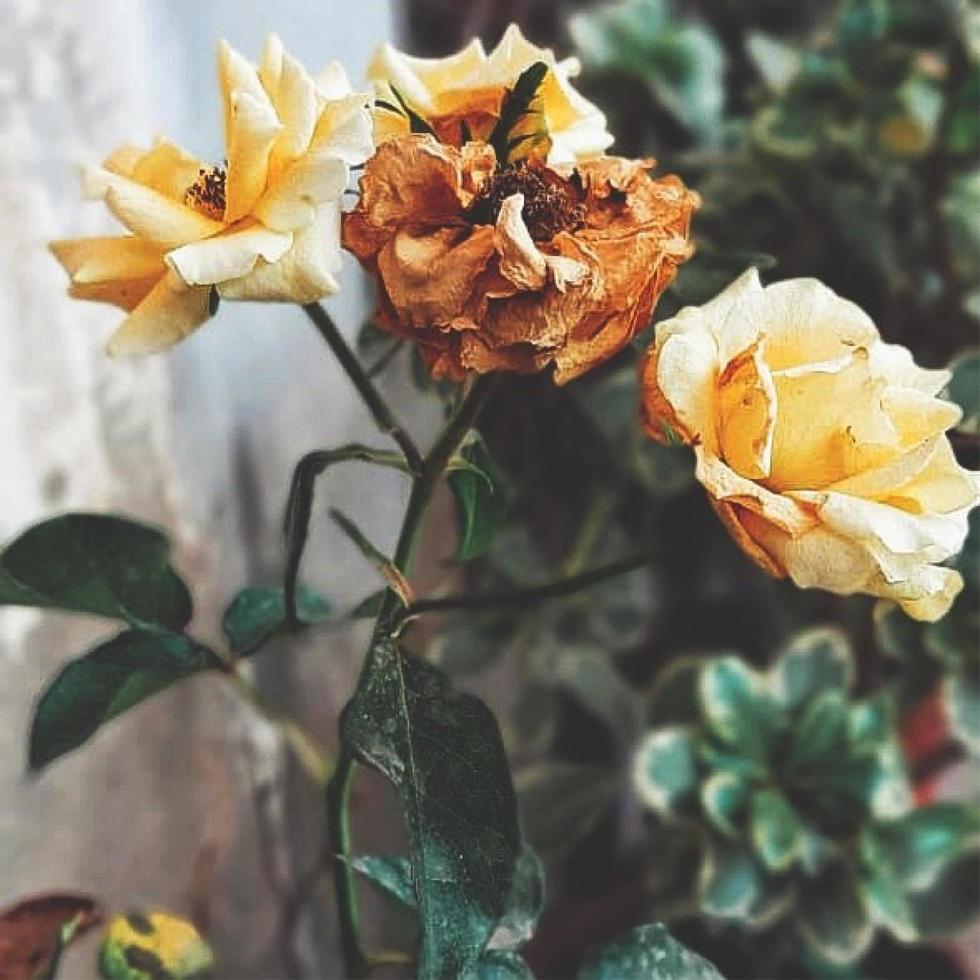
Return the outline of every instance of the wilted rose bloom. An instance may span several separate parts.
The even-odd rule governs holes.
[[[944,432],[961,418],[960,408],[935,396],[948,381],[948,372],[918,368],[906,348],[882,342],[873,322],[859,308],[813,279],[790,280],[763,288],[752,269],[712,301],[661,323],[643,368],[643,413],[647,431],[658,440],[674,434],[695,447],[698,477],[727,528],[749,556],[771,575],[791,577],[800,587],[817,587],[841,594],[865,593],[894,600],[913,618],[932,621],[944,615],[963,583],[957,571],[938,565],[961,550],[967,531],[967,512],[978,503],[978,475],[959,467]]]
[[[573,88],[568,80],[580,71],[577,59],[556,60],[552,50],[539,48],[525,39],[516,25],[511,25],[489,57],[478,38],[453,56],[436,59],[410,57],[385,44],[378,51],[367,71],[381,103],[397,106],[402,99],[425,118],[440,140],[457,145],[464,142],[463,131],[473,139],[486,141],[496,122],[506,93],[526,68],[539,61],[550,68],[540,88],[541,108],[551,143],[548,159],[551,164],[567,163],[601,154],[612,142],[603,113]],[[406,114],[379,109],[375,114],[376,142],[407,134],[411,128]]]
[[[160,350],[176,343],[208,318],[213,289],[227,299],[312,302],[338,290],[340,199],[348,183],[349,166],[363,162],[373,149],[369,94],[354,94],[340,65],[334,62],[314,80],[272,35],[257,69],[223,41],[220,47],[219,68],[225,118],[226,164],[207,164],[171,142],[160,140],[149,150],[123,145],[98,168],[88,168],[84,182],[89,195],[103,200],[130,235],[57,241],[50,247],[71,277],[71,296],[111,303],[130,313],[109,342],[110,353],[127,354]]]

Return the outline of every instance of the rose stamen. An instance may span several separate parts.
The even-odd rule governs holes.
[[[226,187],[227,173],[224,166],[215,165],[200,168],[198,178],[185,192],[184,203],[206,216],[219,221],[223,219],[226,207]]]

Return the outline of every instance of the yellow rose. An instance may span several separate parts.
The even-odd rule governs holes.
[[[914,619],[933,621],[943,616],[963,584],[958,572],[938,565],[963,548],[969,510],[978,503],[979,475],[959,467],[944,432],[961,418],[960,408],[935,396],[948,383],[948,372],[918,368],[906,348],[882,342],[872,320],[861,310],[814,279],[789,280],[763,288],[753,268],[703,307],[683,309],[675,318],[661,323],[643,366],[643,420],[650,435],[662,440],[674,434],[695,447],[698,477],[727,528],[748,555],[770,574],[789,577],[800,587],[817,587],[841,594],[865,593],[894,600]]]
[[[170,142],[160,140],[149,150],[123,145],[99,167],[87,168],[84,181],[88,195],[103,200],[130,235],[52,242],[51,249],[71,277],[70,296],[115,304],[130,313],[108,343],[110,354],[129,354],[161,350],[180,340],[208,319],[212,288],[227,299],[312,302],[338,290],[340,199],[348,184],[349,166],[363,162],[373,149],[368,94],[353,94],[342,67],[333,62],[316,80],[270,36],[257,69],[223,41],[219,48],[219,70],[224,108],[227,165],[210,165]]]
[[[447,138],[448,120],[467,123],[463,131],[484,140],[498,115],[503,97],[525,69],[540,61],[550,68],[540,87],[540,102],[551,143],[548,162],[554,164],[572,163],[600,155],[612,142],[603,113],[574,89],[568,80],[580,71],[577,59],[557,61],[552,50],[539,48],[525,39],[516,25],[511,25],[489,56],[478,39],[454,55],[439,59],[410,57],[385,43],[377,52],[367,72],[374,84],[378,99],[384,104],[397,106],[402,99],[434,128],[443,141],[459,143],[465,140]],[[383,105],[375,108],[375,137],[377,142],[408,133],[411,127],[405,114],[388,110]]]

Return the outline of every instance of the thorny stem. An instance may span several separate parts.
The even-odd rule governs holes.
[[[302,306],[304,311],[327,343],[360,395],[381,431],[391,437],[399,446],[411,472],[418,473],[422,465],[421,455],[413,439],[396,419],[353,352],[344,340],[332,318],[318,302]]]
[[[355,873],[348,860],[351,848],[349,798],[355,760],[343,742],[336,768],[327,788],[327,821],[333,856],[333,876],[341,934],[342,951],[347,975],[354,978],[367,976],[375,962],[365,954],[361,940]],[[472,427],[491,389],[492,379],[486,375],[474,381],[443,431],[418,468],[406,509],[393,561],[394,566],[404,575],[409,575],[420,535],[423,520],[435,488],[457,450]],[[368,675],[373,665],[373,651],[380,636],[391,629],[401,601],[393,589],[388,588],[383,597],[372,640],[361,674],[361,679]]]
[[[494,606],[516,606],[529,605],[574,594],[601,582],[640,569],[652,560],[649,554],[640,554],[590,569],[581,573],[535,586],[497,590],[419,600],[410,605],[399,618],[399,624],[423,614],[488,608]]]

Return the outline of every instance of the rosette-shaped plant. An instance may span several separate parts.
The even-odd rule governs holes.
[[[824,960],[849,964],[867,952],[878,926],[905,942],[948,933],[968,923],[978,910],[976,867],[980,845],[980,808],[949,802],[914,809],[889,703],[885,698],[851,701],[852,657],[842,633],[819,629],[799,635],[766,673],[759,673],[734,656],[680,662],[667,672],[654,695],[653,721],[659,725],[644,740],[635,758],[634,781],[639,797],[669,825],[686,829],[696,838],[700,862],[693,898],[702,913],[760,928],[784,919],[792,923],[807,947]]]
[[[963,547],[969,510],[978,504],[978,477],[958,464],[945,432],[963,416],[960,407],[937,396],[951,377],[948,371],[920,369],[904,347],[883,343],[873,322],[862,310],[814,279],[790,280],[763,287],[753,268],[704,306],[683,308],[675,318],[660,323],[643,368],[643,417],[648,433],[656,439],[679,438],[695,447],[698,478],[734,539],[768,573],[840,594],[865,593],[893,600],[915,619],[934,621],[943,616],[964,583],[959,572],[939,565]]]
[[[434,377],[461,380],[470,372],[537,371],[553,365],[555,382],[565,383],[614,354],[648,323],[656,301],[693,250],[687,238],[690,217],[699,199],[675,177],[650,178],[651,161],[596,156],[608,142],[601,115],[569,86],[565,65],[511,31],[488,58],[477,45],[441,62],[411,59],[385,48],[371,70],[380,97],[374,110],[381,144],[360,178],[360,200],[344,221],[343,242],[377,279],[380,295],[378,325],[417,344]]]
[[[159,140],[148,150],[128,145],[118,148],[101,166],[86,169],[85,186],[88,195],[102,200],[130,234],[122,236],[54,241],[50,248],[71,277],[71,296],[116,305],[130,314],[109,341],[110,354],[134,354],[169,348],[202,324],[213,309],[215,294],[227,299],[310,303],[338,290],[340,199],[348,184],[349,166],[363,162],[373,148],[368,94],[354,94],[342,67],[336,61],[315,79],[270,36],[257,68],[223,41],[218,57],[225,118],[226,164],[208,164],[171,142]]]

